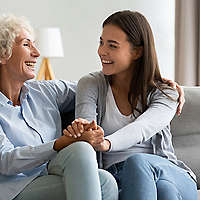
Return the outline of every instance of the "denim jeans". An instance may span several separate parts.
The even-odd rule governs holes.
[[[56,200],[54,199],[63,200],[118,200],[118,191],[116,182],[113,176],[109,173],[107,171],[98,169],[95,152],[91,146],[91,145],[85,142],[77,142],[70,145],[59,152],[55,158],[49,163],[48,168],[48,175],[44,175],[37,178],[28,185],[14,200]]]
[[[126,161],[115,164],[108,168],[108,171],[112,173],[116,180],[120,191],[120,199],[123,200],[197,200],[197,187],[196,183],[185,170],[177,166],[168,160],[159,156],[151,154],[139,153],[128,158]]]

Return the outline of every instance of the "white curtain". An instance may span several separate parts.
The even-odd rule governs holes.
[[[176,0],[175,17],[175,79],[179,84],[184,85],[189,85],[191,86],[200,85],[200,0]]]

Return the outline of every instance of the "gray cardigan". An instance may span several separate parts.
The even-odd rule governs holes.
[[[187,170],[192,176],[195,180],[195,176],[191,170],[182,162],[177,159],[174,153],[174,149],[172,143],[172,136],[170,130],[170,123],[174,116],[176,111],[177,106],[177,102],[172,100],[165,95],[158,89],[149,95],[147,101],[148,105],[148,109],[143,113],[133,122],[112,134],[106,137],[111,143],[110,151],[123,151],[129,148],[138,143],[142,143],[150,139],[153,147],[153,154],[161,156],[168,159],[174,163],[182,168]],[[108,77],[101,72],[94,72],[81,78],[78,83],[76,98],[76,104],[75,117],[78,118],[78,117],[86,119],[90,121],[95,120],[101,127],[102,120],[105,114],[106,106],[106,98],[108,87]],[[177,99],[178,95],[176,91],[171,89],[165,89],[165,93],[172,97],[173,99]],[[103,166],[101,153],[98,153],[98,158],[99,166],[102,167]]]

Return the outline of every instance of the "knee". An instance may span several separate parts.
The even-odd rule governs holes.
[[[73,153],[81,154],[85,154],[86,153],[95,155],[95,151],[91,145],[87,142],[81,141],[77,142],[76,142],[70,145],[69,147]]]
[[[71,156],[75,157],[73,158],[82,159],[87,159],[89,158],[96,159],[96,155],[95,151],[92,146],[89,143],[82,141],[78,142],[76,142],[63,149],[62,151],[64,150],[65,152],[65,150],[71,153]]]
[[[75,170],[79,171],[79,168],[86,169],[90,169],[95,167],[96,170],[98,167],[96,158],[96,154],[93,148],[89,143],[83,142],[76,142],[66,147],[59,152],[55,158],[50,161],[48,167],[48,171],[52,174],[62,174],[63,170],[68,169],[66,170],[70,171],[69,169]]]
[[[158,200],[159,199],[182,199],[181,194],[180,194],[178,189],[176,185],[174,183],[170,182],[167,180],[160,180],[156,183],[157,189]]]
[[[99,170],[99,176],[101,185],[102,195],[102,199],[111,200],[117,200],[118,198],[118,188],[115,178],[108,172],[104,170],[100,169]]]
[[[96,159],[96,154],[93,148],[89,143],[80,141],[82,142],[76,142],[68,146],[63,149],[58,153],[58,157],[61,157],[63,161],[66,160],[66,162],[70,162],[86,163],[88,162],[88,166],[91,163],[97,162]]]
[[[125,167],[128,168],[135,169],[135,170],[139,169],[146,164],[147,158],[146,160],[146,155],[141,153],[137,153],[139,154],[136,154],[132,156],[129,157],[125,162]]]

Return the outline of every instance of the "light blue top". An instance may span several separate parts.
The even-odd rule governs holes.
[[[56,138],[60,137],[62,133],[60,112],[67,112],[74,109],[74,105],[76,84],[75,83],[60,81],[27,81],[21,89],[20,98],[21,106],[13,106],[11,101],[6,96],[0,92],[0,200],[11,200],[30,182],[36,177],[41,174],[46,173],[46,164],[56,153],[53,149],[53,145]]]

